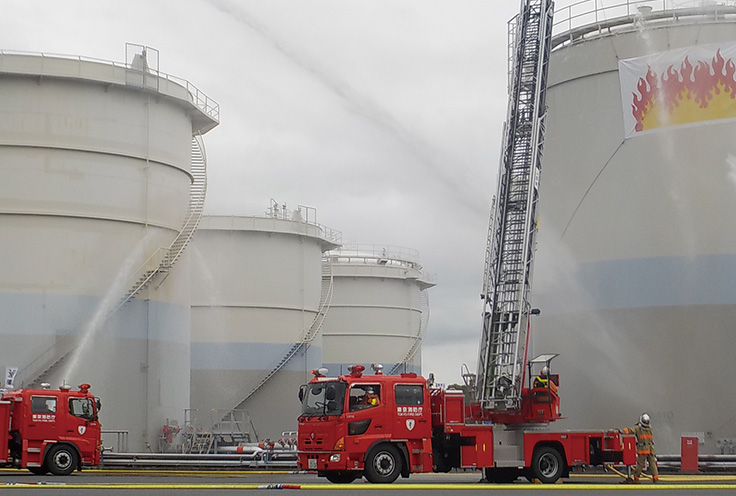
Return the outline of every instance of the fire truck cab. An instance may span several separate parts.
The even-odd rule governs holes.
[[[0,420],[6,428],[0,429],[0,446],[8,446],[7,450],[0,452],[0,464],[27,469],[36,474],[44,474],[50,472],[55,475],[67,475],[82,467],[99,465],[101,449],[101,426],[98,417],[102,402],[91,394],[89,384],[82,384],[77,391],[72,391],[70,386],[64,385],[57,390],[52,390],[44,385],[42,389],[22,389],[7,391],[0,399]]]

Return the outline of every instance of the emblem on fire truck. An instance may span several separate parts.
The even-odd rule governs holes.
[[[411,431],[415,426],[415,420],[413,419],[407,419],[406,421],[406,425],[407,429]]]
[[[83,435],[86,431],[86,426],[82,425],[78,426],[78,431],[80,435]]]

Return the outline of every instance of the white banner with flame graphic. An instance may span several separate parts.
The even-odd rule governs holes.
[[[618,61],[624,119],[624,131],[627,138],[670,126],[703,124],[714,120],[736,118],[736,62],[736,43],[701,45]]]

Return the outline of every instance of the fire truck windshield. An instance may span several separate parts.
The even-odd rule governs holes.
[[[306,385],[306,389],[302,401],[302,416],[337,416],[343,413],[344,400],[346,388],[346,383],[338,381],[311,383]]]

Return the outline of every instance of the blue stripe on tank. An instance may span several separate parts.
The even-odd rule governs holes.
[[[272,370],[289,351],[293,344],[277,343],[232,343],[192,342],[191,347],[191,370]],[[281,370],[299,371],[310,370],[321,367],[322,348],[313,345],[308,348],[306,358],[303,352],[296,354]]]
[[[687,257],[659,257],[618,260],[581,264],[576,275],[580,288],[597,308],[632,308],[689,305],[722,305],[736,304],[736,255],[724,255],[718,254]]]

